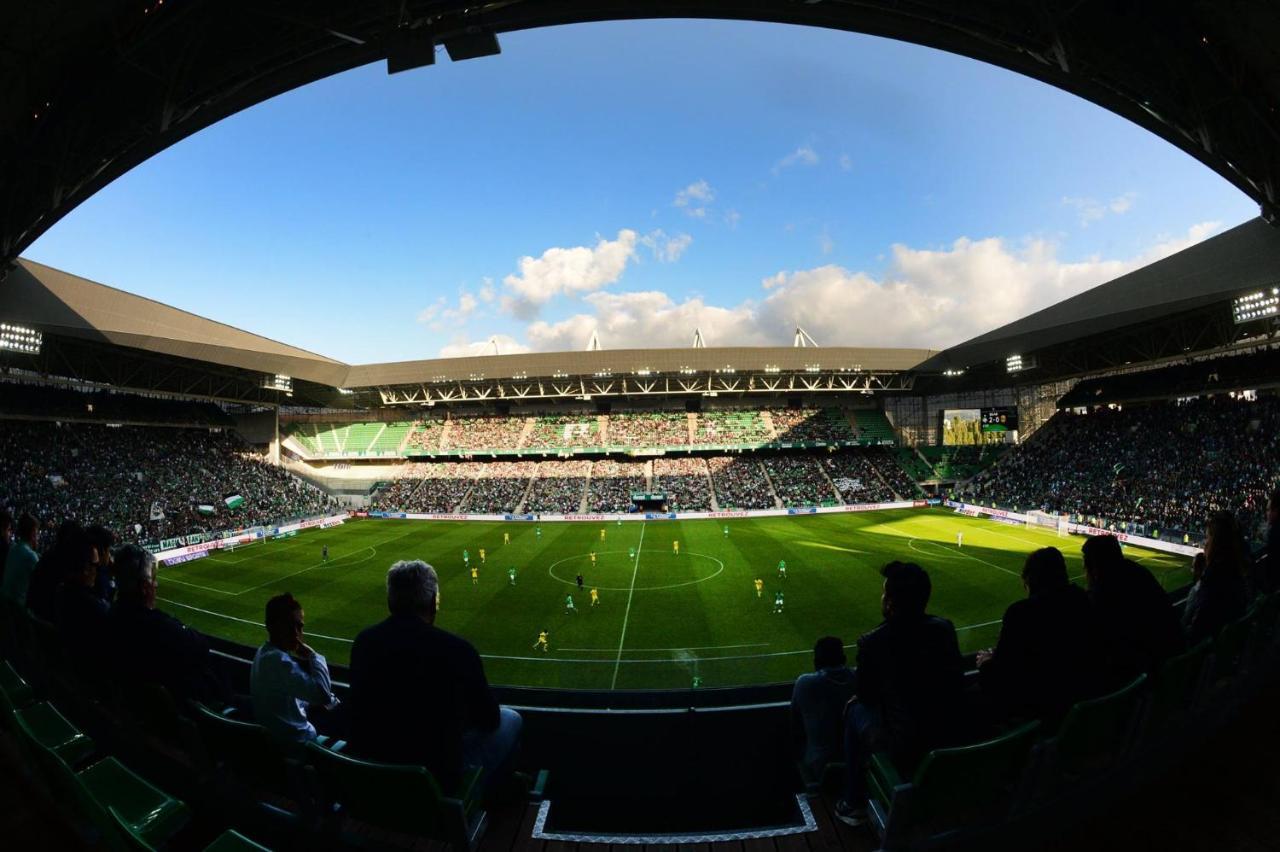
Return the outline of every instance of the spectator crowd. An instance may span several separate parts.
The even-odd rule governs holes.
[[[66,520],[97,521],[116,531],[123,540],[148,543],[190,534],[271,524],[332,510],[334,503],[328,495],[262,458],[229,432],[200,429],[0,420],[0,506],[15,516],[26,511],[39,518],[47,532]],[[245,500],[239,508],[228,508],[223,497],[238,493]]]
[[[1273,396],[1252,401],[1218,396],[1182,402],[1159,402],[1116,409],[1102,408],[1086,414],[1060,413],[1024,443],[1008,451],[998,463],[972,481],[966,493],[971,499],[1004,507],[1071,515],[1076,520],[1118,530],[1165,536],[1199,536],[1203,517],[1221,509],[1237,514],[1250,536],[1257,536],[1268,491],[1280,477],[1280,398]]]

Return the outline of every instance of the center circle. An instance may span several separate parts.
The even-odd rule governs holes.
[[[725,571],[724,563],[715,557],[686,550],[679,558],[693,557],[714,563],[718,566],[715,572],[707,576],[684,582],[653,586],[641,586],[611,587],[594,584],[586,584],[603,591],[660,590],[671,589],[705,582],[714,578]],[[565,579],[557,574],[555,569],[562,564],[577,560],[589,561],[589,553],[564,557],[548,565],[548,574],[554,579],[564,584],[576,587],[576,578]],[[610,550],[612,551],[596,551],[597,558],[609,555],[628,555],[626,551]]]

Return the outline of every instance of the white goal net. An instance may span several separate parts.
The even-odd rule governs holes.
[[[1037,510],[1033,510],[1026,513],[1027,521],[1027,526],[1031,526],[1055,529],[1060,536],[1067,536],[1069,532],[1069,516],[1044,512]]]

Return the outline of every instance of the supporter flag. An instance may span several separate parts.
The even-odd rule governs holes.
[[[226,507],[230,510],[234,510],[240,508],[244,503],[244,499],[237,491],[224,496],[223,501]]]
[[[156,501],[151,503],[149,520],[156,521],[163,520],[165,516],[163,508],[160,502]]]
[[[216,510],[214,506],[209,504],[201,504],[196,507],[199,514],[204,515],[213,515]]]

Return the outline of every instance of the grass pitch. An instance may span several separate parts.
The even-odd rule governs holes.
[[[385,617],[385,571],[396,559],[421,558],[436,566],[441,582],[440,626],[470,639],[484,657],[490,682],[509,685],[589,689],[685,688],[698,681],[708,687],[786,681],[811,668],[811,646],[820,635],[839,635],[848,644],[880,621],[880,565],[893,558],[920,562],[930,573],[934,589],[929,611],[953,620],[965,652],[994,645],[1003,609],[1024,594],[1019,573],[1027,552],[1051,545],[1064,551],[1072,577],[1081,578],[1080,537],[1059,537],[1055,531],[1007,525],[941,510],[896,510],[879,512],[720,520],[543,523],[513,522],[435,522],[371,519],[257,544],[159,570],[160,606],[200,630],[254,646],[264,640],[263,609],[269,596],[289,590],[304,604],[310,643],[334,662],[347,663],[351,641],[361,629]],[[1190,581],[1189,559],[1129,548],[1170,589]],[[550,651],[534,650],[538,632],[548,630]],[[462,558],[465,549],[479,575],[474,584]],[[776,591],[784,591],[784,610],[774,613]],[[566,613],[565,595],[572,595],[577,612]],[[591,607],[590,588],[599,590],[600,605]],[[758,598],[752,582],[759,577],[765,586]],[[778,575],[778,561],[786,560],[787,577]],[[581,572],[586,589],[579,591],[574,578]],[[514,586],[506,572],[518,570]]]

